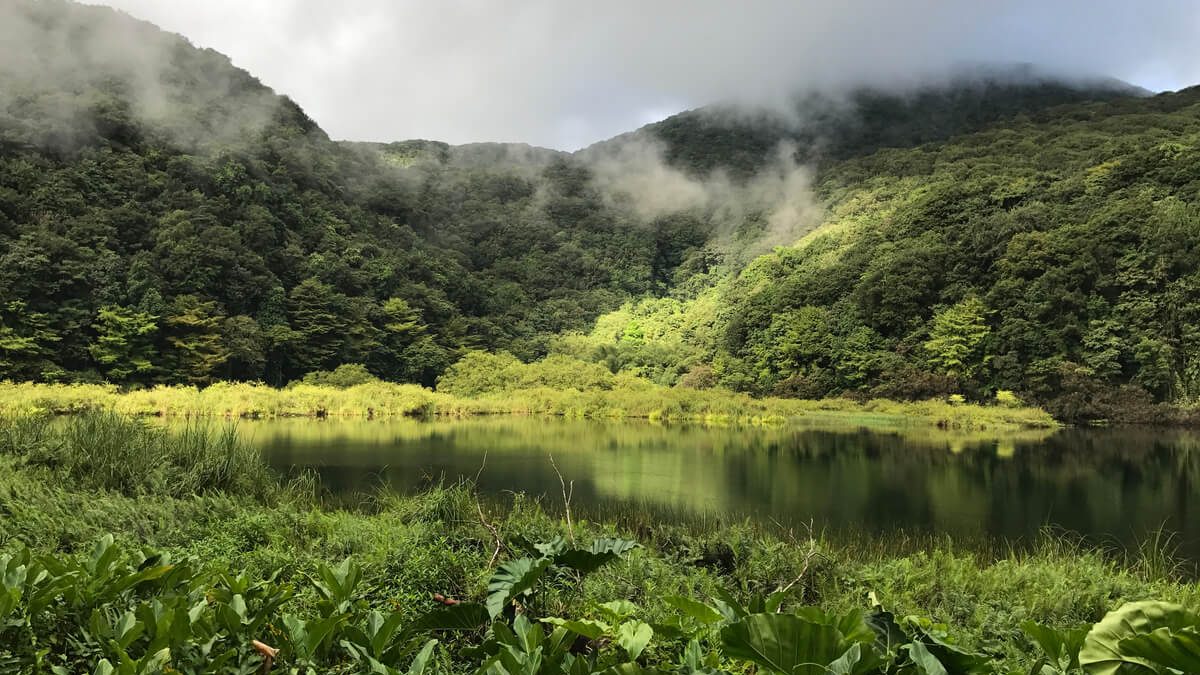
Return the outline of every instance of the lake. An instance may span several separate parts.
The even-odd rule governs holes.
[[[1046,525],[1079,533],[1098,543],[1129,545],[1161,527],[1177,533],[1181,554],[1200,561],[1200,435],[1179,431],[1121,430],[1072,430],[964,435],[923,428],[868,428],[835,421],[774,427],[714,427],[527,417],[496,417],[427,421],[316,420],[294,419],[239,422],[239,432],[263,451],[271,464],[283,470],[314,469],[329,492],[347,497],[384,488],[408,493],[436,481],[450,482],[477,476],[480,490],[497,496],[513,490],[543,496],[548,504],[561,504],[561,486],[550,457],[573,488],[572,508],[582,514],[630,504],[660,510],[664,519],[718,515],[727,519],[748,517],[792,527],[812,522],[817,529],[863,533],[946,533],[962,539],[1028,542]]]

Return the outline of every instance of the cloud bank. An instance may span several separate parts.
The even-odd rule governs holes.
[[[1033,62],[1052,72],[1074,75],[1111,75],[1154,90],[1180,88],[1200,81],[1200,4],[1191,0],[994,0],[846,0],[834,3],[811,0],[612,0],[600,3],[565,0],[447,0],[440,2],[377,0],[331,3],[321,0],[110,0],[106,3],[225,53],[276,90],[294,98],[335,138],[384,141],[429,137],[454,143],[477,141],[516,141],[572,150],[684,109],[726,99],[770,100],[798,88],[892,83],[935,76],[960,63]]]

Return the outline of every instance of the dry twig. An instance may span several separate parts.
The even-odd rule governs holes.
[[[573,527],[572,515],[570,505],[573,494],[573,481],[570,482],[570,491],[568,492],[567,482],[565,481],[554,460],[551,453],[549,459],[552,466],[560,481],[563,497],[568,530],[568,536],[572,546],[576,545]]]

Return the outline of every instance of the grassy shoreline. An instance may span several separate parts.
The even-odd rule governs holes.
[[[268,475],[255,455],[237,452],[238,438],[213,432],[185,435],[126,416],[85,413],[60,426],[0,417],[0,557],[65,571],[82,594],[75,603],[58,603],[52,621],[31,617],[28,624],[0,624],[0,664],[22,639],[56,646],[42,661],[84,673],[101,656],[115,660],[111,647],[87,642],[92,609],[149,623],[153,603],[185,602],[199,618],[213,612],[213,625],[221,625],[222,603],[238,593],[261,623],[238,623],[215,638],[243,665],[256,663],[249,639],[262,639],[282,648],[280,665],[309,663],[313,673],[371,673],[335,638],[311,653],[303,652],[303,628],[339,616],[338,636],[351,641],[371,612],[390,613],[401,627],[416,624],[439,606],[429,598],[438,593],[481,608],[495,582],[496,567],[532,554],[533,542],[636,541],[639,545],[584,576],[567,571],[546,577],[522,603],[532,615],[595,622],[613,600],[633,603],[636,620],[654,628],[654,638],[638,659],[645,667],[671,667],[693,639],[725,668],[741,668],[721,655],[722,625],[687,626],[687,636],[671,633],[680,616],[675,596],[707,603],[723,597],[743,604],[779,590],[788,612],[810,606],[837,617],[870,611],[875,598],[897,617],[914,616],[913,625],[946,626],[939,635],[1009,671],[1030,668],[1039,655],[1022,628],[1029,620],[1056,630],[1094,623],[1125,602],[1153,600],[1200,608],[1200,589],[1165,547],[1154,545],[1121,556],[1050,532],[1025,547],[976,547],[935,536],[850,537],[816,531],[788,531],[747,520],[717,518],[672,524],[637,508],[599,520],[515,493],[502,501],[482,500],[469,484],[432,484],[416,495],[372,494],[355,503],[327,504],[311,477],[284,486]],[[480,628],[438,635],[437,671],[469,672],[477,662],[472,651],[491,638]],[[358,577],[343,609],[330,608],[328,578],[355,570]],[[127,648],[132,659],[152,657],[148,630]],[[124,582],[164,563],[162,581]],[[171,653],[176,666],[195,656],[186,640]],[[261,604],[265,588],[287,595],[278,607]],[[98,577],[97,555],[116,571]],[[234,464],[213,462],[224,455],[237,458]]]
[[[74,385],[4,382],[0,384],[0,414],[68,414],[91,410],[109,410],[137,416],[227,417],[231,418],[453,416],[520,414],[605,419],[631,418],[670,421],[692,421],[710,424],[783,423],[799,418],[840,420],[863,425],[923,425],[962,430],[1047,429],[1059,426],[1048,414],[1037,408],[953,404],[942,401],[903,402],[876,400],[861,403],[845,399],[809,400],[768,398],[760,399],[724,390],[699,390],[650,386],[584,390],[537,387],[467,397],[439,392],[415,385],[372,382],[342,388],[302,384],[280,389],[253,383],[217,383],[202,389],[188,386],[162,386],[125,392],[112,385]]]

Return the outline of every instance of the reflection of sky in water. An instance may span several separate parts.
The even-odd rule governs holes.
[[[878,532],[896,529],[1016,539],[1032,537],[1043,525],[1053,525],[1110,540],[1128,542],[1162,525],[1181,533],[1185,553],[1200,560],[1200,514],[1196,508],[1199,437],[1185,433],[1111,430],[1016,433],[1011,435],[954,435],[927,429],[870,432],[856,427],[713,428],[514,417],[437,421],[387,421],[289,420],[242,422],[239,430],[264,450],[274,466],[317,468],[327,489],[344,493],[380,488],[411,491],[431,481],[474,477],[487,456],[479,487],[487,492],[522,491],[560,500],[558,479],[548,459],[551,454],[566,479],[574,482],[574,504],[582,510],[592,505],[637,501],[679,512],[713,512],[773,519],[787,525],[814,521],[817,526]]]

